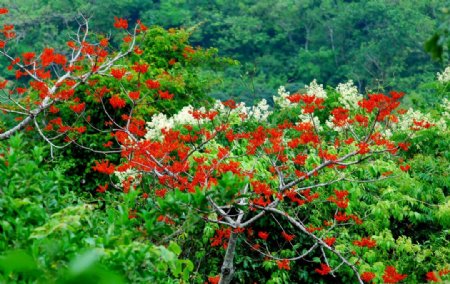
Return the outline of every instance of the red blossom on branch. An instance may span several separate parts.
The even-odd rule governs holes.
[[[321,275],[326,275],[330,273],[331,272],[331,268],[326,264],[322,263],[321,264],[320,270],[319,268],[316,268],[315,271]]]
[[[374,274],[376,273],[370,272],[364,272],[361,274],[361,278],[363,281],[368,283],[374,279],[376,275]]]
[[[399,274],[394,266],[387,266],[384,273],[382,277],[385,284],[386,283],[397,283],[405,279],[408,276],[405,274]]]
[[[277,265],[279,269],[290,270],[290,261],[288,259],[284,259],[282,260],[277,260]]]
[[[118,29],[127,29],[128,27],[128,22],[127,20],[122,18],[114,17],[115,22],[114,23],[114,27]]]

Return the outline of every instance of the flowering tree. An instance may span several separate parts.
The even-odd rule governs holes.
[[[338,270],[351,275],[360,283],[381,279],[385,282],[394,283],[407,279],[407,274],[386,262],[381,271],[368,265],[366,251],[379,249],[376,238],[369,235],[363,225],[370,217],[357,184],[374,183],[409,170],[410,166],[400,158],[401,151],[407,151],[412,137],[421,130],[436,127],[437,123],[399,107],[402,93],[360,95],[351,83],[339,85],[335,91],[326,92],[315,80],[303,92],[291,94],[280,88],[278,96],[274,98],[275,110],[271,112],[265,100],[251,108],[230,100],[200,107],[186,106],[173,116],[160,113],[150,117],[147,112],[151,104],[173,101],[176,97],[162,80],[171,74],[164,72],[157,79],[149,68],[149,64],[139,59],[146,54],[137,44],[148,29],[140,22],[128,33],[128,21],[116,17],[114,27],[125,32],[124,45],[120,51],[112,52],[107,37],[90,43],[88,21],[83,21],[75,40],[67,42],[72,51],[69,58],[48,48],[38,55],[31,52],[18,57],[11,56],[6,48],[14,36],[13,27],[4,25],[0,53],[11,61],[10,69],[15,71],[16,80],[30,87],[21,87],[2,80],[0,87],[3,91],[1,110],[14,116],[15,123],[0,134],[0,139],[6,139],[16,132],[33,125],[42,138],[56,148],[74,144],[97,153],[120,154],[120,163],[116,165],[106,159],[97,161],[92,170],[111,176],[111,182],[99,185],[97,192],[103,193],[113,186],[146,201],[155,214],[149,218],[145,210],[130,210],[129,218],[150,231],[155,223],[176,229],[192,215],[217,225],[210,246],[225,248],[220,275],[210,277],[209,282],[230,283],[235,273],[234,258],[239,246],[244,246],[274,262],[280,270],[290,270],[292,265],[311,255],[320,259],[314,274],[335,276]],[[105,141],[98,149],[80,143],[85,136],[94,133],[103,135]],[[180,54],[188,60],[195,56],[197,50],[185,45]],[[69,110],[64,119],[58,114],[61,107]],[[449,271],[442,266],[441,277]],[[92,122],[89,112],[97,118]],[[7,9],[0,9],[0,13],[7,13]],[[174,58],[169,65],[178,63]]]

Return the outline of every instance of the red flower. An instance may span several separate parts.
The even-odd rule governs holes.
[[[369,282],[373,279],[375,278],[375,274],[372,272],[365,272],[361,274],[361,279],[365,282]]]
[[[159,96],[163,99],[167,99],[169,100],[173,98],[174,96],[175,95],[171,94],[167,91],[163,92],[160,90],[158,90]]]
[[[118,96],[116,95],[110,98],[109,101],[111,105],[114,109],[118,108],[122,108],[126,106],[126,102]]]
[[[361,240],[357,240],[352,243],[357,246],[362,247],[372,248],[376,246],[376,241],[371,239],[370,240],[370,236],[369,238],[362,238]]]
[[[95,161],[96,165],[93,167],[91,168],[95,171],[99,171],[98,172],[110,175],[110,174],[114,173],[115,166],[113,165],[115,164],[109,164],[111,163],[107,160],[105,160],[101,162]]]
[[[106,189],[107,191],[109,185],[108,184],[107,182],[104,186],[100,185],[98,186],[97,191],[97,192],[102,193],[106,192]]]
[[[300,166],[304,166],[305,164],[305,162],[308,156],[306,155],[298,154],[293,161],[294,163],[295,164]]]
[[[220,275],[215,275],[217,276],[209,276],[208,278],[208,282],[211,284],[218,284],[220,280]]]
[[[111,141],[109,141],[105,143],[104,142],[103,147],[104,147],[108,148],[112,146],[113,144],[113,142]]]
[[[369,146],[370,145],[364,142],[360,142],[358,145],[359,148],[358,153],[362,155],[370,152]]]
[[[288,259],[284,259],[282,260],[277,260],[277,264],[279,269],[290,270],[290,264],[289,266],[290,261]]]
[[[387,266],[384,273],[382,277],[385,283],[396,283],[401,281],[407,277],[407,275],[405,274],[400,274],[397,272],[395,267],[391,266]]]
[[[291,235],[287,234],[284,230],[281,234],[284,239],[288,242],[292,241],[295,237],[295,235]]]
[[[135,72],[140,73],[146,73],[148,70],[149,65],[144,63],[142,64],[140,64],[136,62],[132,67]]]
[[[440,281],[438,277],[436,276],[435,272],[431,271],[431,272],[426,273],[426,280],[430,282],[438,282]]]
[[[160,83],[158,81],[150,80],[150,79],[145,82],[146,86],[150,89],[156,89],[160,88]]]
[[[138,100],[140,96],[140,91],[136,91],[134,92],[129,92],[129,97],[133,100]]]
[[[327,245],[331,247],[335,243],[336,239],[335,237],[328,237],[323,240]]]
[[[57,106],[51,105],[49,109],[49,112],[53,114],[55,114],[59,112],[59,108],[55,107]]]
[[[7,8],[0,8],[0,16],[1,14],[5,14],[9,13],[9,10]]]
[[[344,222],[349,220],[350,218],[350,216],[346,215],[345,211],[344,213],[340,212],[336,212],[338,213],[334,215],[334,219],[339,222]]]
[[[330,273],[331,271],[331,269],[327,264],[321,263],[321,268],[319,269],[320,268],[315,269],[316,272],[322,275],[326,275]]]
[[[158,190],[155,190],[155,195],[158,197],[162,198],[166,195],[167,191],[167,189],[162,189]]]
[[[236,102],[234,100],[230,99],[221,103],[223,104],[223,105],[231,109],[235,109],[237,106]]]
[[[4,89],[4,87],[5,89],[8,82],[7,80],[3,81],[0,81],[0,90]]]
[[[26,64],[30,64],[32,59],[35,57],[35,53],[33,52],[26,52],[22,54],[23,60],[24,58],[24,63]]]
[[[269,233],[261,231],[259,232],[258,233],[258,237],[259,237],[264,240],[268,240],[267,239],[269,235]]]
[[[117,79],[121,79],[126,73],[126,69],[124,68],[120,69],[111,69],[111,75]]]
[[[76,113],[78,114],[82,112],[85,108],[85,104],[84,102],[82,103],[70,106],[70,109]]]
[[[402,171],[406,172],[410,169],[410,165],[406,164],[405,165],[401,165],[400,168]]]
[[[114,25],[115,28],[119,29],[124,28],[122,29],[127,29],[128,27],[128,22],[127,20],[122,18],[114,17],[115,20]]]

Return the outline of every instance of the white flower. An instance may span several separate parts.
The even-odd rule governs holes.
[[[437,72],[437,80],[442,83],[446,83],[450,81],[450,66],[449,66],[441,73]]]
[[[285,88],[284,86],[280,86],[277,92],[278,94],[278,96],[273,96],[274,103],[278,105],[282,108],[284,108],[296,105],[297,104],[291,104],[291,103],[287,98],[290,94]]]
[[[164,129],[170,129],[174,126],[173,119],[169,118],[164,114],[160,113],[159,113],[152,116],[151,121],[150,121],[146,123],[147,127],[146,128],[147,132],[144,138],[147,140],[161,139],[162,135],[161,130]]]
[[[339,102],[344,105],[346,109],[353,109],[358,107],[358,101],[360,101],[362,97],[358,92],[357,88],[354,84],[352,80],[350,80],[346,83],[341,83],[336,87],[336,91],[341,95],[339,98]]]
[[[442,102],[442,106],[444,109],[444,111],[442,113],[445,118],[449,120],[450,120],[450,100],[449,100],[445,98],[444,98]]]
[[[264,99],[263,99],[256,105],[251,107],[249,111],[248,110],[249,117],[253,117],[255,119],[259,121],[265,121],[271,113],[271,111],[269,111],[269,105],[268,105],[266,100]]]
[[[317,83],[316,79],[315,79],[310,83],[309,87],[308,85],[305,85],[306,90],[308,95],[313,95],[318,98],[321,98],[325,99],[327,98],[327,94],[325,90],[323,89],[323,85]]]
[[[423,121],[430,123],[434,125],[441,130],[446,130],[447,126],[445,121],[442,117],[439,121],[434,120],[429,113],[425,114],[417,110],[413,110],[411,107],[407,112],[401,116],[398,123],[393,125],[393,128],[402,131],[410,131],[410,127],[414,127],[414,121],[418,122]]]

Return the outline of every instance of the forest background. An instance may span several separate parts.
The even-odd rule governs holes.
[[[281,85],[292,93],[305,91],[308,84],[315,79],[331,94],[336,94],[334,87],[351,79],[360,93],[387,93],[393,90],[404,91],[407,95],[401,100],[405,108],[413,107],[436,121],[450,120],[448,99],[450,91],[450,70],[447,71],[450,22],[448,3],[436,0],[395,1],[305,0],[240,0],[234,1],[212,0],[109,0],[0,0],[0,6],[10,9],[5,21],[14,25],[18,36],[13,41],[15,52],[19,54],[51,46],[57,50],[64,50],[80,25],[80,14],[89,18],[89,28],[105,37],[112,35],[111,45],[119,49],[123,38],[114,35],[114,16],[127,19],[131,23],[139,19],[149,26],[162,26],[165,30],[154,27],[150,30],[165,44],[173,41],[194,47],[202,47],[205,53],[199,52],[199,64],[186,62],[178,53],[180,66],[170,63],[169,52],[149,39],[148,44],[156,57],[155,70],[169,68],[188,82],[181,87],[167,83],[179,99],[150,108],[149,115],[161,110],[170,116],[189,103],[194,104],[214,98],[222,100],[234,99],[254,106],[263,98],[273,107],[273,97]],[[130,194],[111,187],[105,192],[99,191],[99,186],[112,181],[94,171],[94,161],[105,158],[73,146],[60,150],[51,147],[31,131],[0,142],[0,282],[82,283],[149,283],[216,283],[225,250],[211,245],[222,228],[190,215],[182,223],[172,227],[162,222],[154,208],[160,203],[144,199],[141,191]],[[376,283],[380,283],[388,263],[407,273],[410,283],[446,279],[448,273],[450,202],[448,197],[450,188],[450,136],[447,127],[427,129],[414,140],[404,158],[412,170],[399,170],[398,165],[386,160],[360,169],[378,178],[384,172],[394,172],[396,178],[372,184],[352,185],[353,202],[362,204],[371,217],[364,226],[383,254],[364,248],[357,248],[366,262],[364,268],[377,274]],[[319,254],[299,263],[301,269],[285,270],[275,261],[263,257],[243,245],[235,259],[237,283],[315,283],[348,282],[354,280],[350,270],[337,275],[318,275]],[[14,73],[6,71],[10,61],[2,57],[0,61],[0,80],[14,81]],[[176,211],[185,198],[175,194],[164,206]],[[14,119],[6,114],[0,121],[0,129],[6,128]],[[357,229],[342,234],[350,239],[365,236]],[[272,221],[255,226],[260,231],[278,226]],[[103,137],[93,135],[87,142],[101,146]],[[288,257],[292,251],[282,249],[279,256]],[[182,97],[184,91],[198,95]]]

